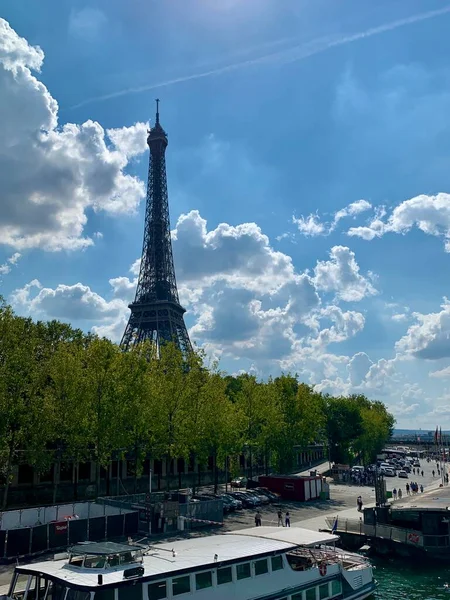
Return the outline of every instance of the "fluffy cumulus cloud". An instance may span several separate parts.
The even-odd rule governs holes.
[[[293,222],[297,227],[300,233],[304,235],[313,237],[315,236],[328,235],[334,231],[341,220],[350,217],[354,218],[358,215],[371,209],[372,207],[371,203],[363,199],[360,199],[339,210],[335,213],[330,221],[321,221],[319,216],[316,214],[311,214],[306,217],[293,217]]]
[[[186,308],[191,338],[215,357],[256,365],[264,375],[284,369],[300,372],[312,383],[317,383],[320,376],[330,378],[345,377],[348,357],[335,356],[326,350],[330,344],[336,345],[356,336],[364,329],[365,320],[362,313],[341,308],[337,299],[361,299],[372,292],[369,282],[361,275],[354,254],[345,248],[332,250],[332,260],[317,264],[315,275],[296,271],[290,256],[275,250],[267,237],[255,223],[245,223],[234,226],[223,223],[212,229],[196,210],[180,216],[172,233],[174,254],[181,300]],[[129,273],[110,279],[110,299],[103,298],[87,286],[80,283],[71,286],[60,284],[54,289],[42,287],[36,280],[15,291],[11,299],[14,306],[22,312],[73,321],[85,327],[88,322],[95,332],[119,341],[129,316],[127,306],[134,296],[141,261],[137,260],[130,267]],[[335,292],[335,298],[329,304],[321,294],[323,290]],[[332,275],[325,276],[326,269],[331,269]]]
[[[21,256],[21,254],[17,252],[7,259],[5,263],[1,264],[0,265],[0,275],[5,275],[11,272],[12,267],[16,265]]]
[[[318,289],[327,292],[335,292],[337,297],[342,300],[350,302],[355,301],[359,301],[368,296],[378,293],[369,279],[361,274],[359,266],[356,261],[354,253],[348,247],[340,246],[334,246],[330,252],[330,260],[326,261],[319,261],[314,270],[314,282]]]
[[[115,299],[108,301],[94,292],[87,286],[78,283],[74,285],[67,285],[59,284],[55,289],[43,287],[38,280],[34,280],[22,288],[17,290],[13,294],[11,299],[15,307],[37,316],[41,315],[46,317],[68,321],[102,321],[114,319],[124,311],[125,305],[121,300]]]
[[[406,234],[414,227],[429,235],[443,237],[446,252],[450,252],[450,194],[440,193],[436,195],[427,195],[423,194],[402,202],[394,208],[390,216],[386,220],[379,216],[373,220],[366,226],[355,227],[348,230],[348,235],[360,237],[366,240],[370,240],[388,233]]]
[[[399,351],[413,356],[417,358],[432,360],[450,357],[450,302],[446,297],[442,303],[440,312],[426,314],[414,313],[412,315],[416,322],[409,327],[405,335],[397,342],[396,346]]]
[[[2,201],[0,205],[0,242],[17,250],[34,247],[50,250],[77,249],[90,245],[94,242],[83,234],[89,209],[117,214],[134,211],[144,195],[144,184],[139,180],[124,172],[130,159],[146,149],[146,124],[137,124],[132,127],[105,131],[99,123],[90,120],[80,125],[68,123],[58,128],[58,105],[48,90],[36,76],[43,64],[44,54],[40,48],[31,46],[13,30],[5,20],[0,19],[0,149],[0,176],[2,183]]]

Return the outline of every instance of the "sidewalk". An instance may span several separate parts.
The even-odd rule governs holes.
[[[328,460],[323,462],[317,465],[311,467],[303,471],[293,474],[296,476],[309,476],[311,471],[316,471],[318,475],[320,475],[328,471],[330,467]]]

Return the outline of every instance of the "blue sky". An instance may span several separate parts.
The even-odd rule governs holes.
[[[141,247],[148,154],[144,134],[154,118],[154,97],[161,98],[161,121],[169,136],[167,160],[174,252],[179,289],[192,339],[232,374],[246,369],[262,377],[290,370],[321,391],[340,394],[359,392],[388,403],[400,427],[449,427],[450,409],[450,308],[447,272],[450,260],[450,37],[450,3],[413,0],[366,1],[314,0],[144,0],[15,2],[7,0],[0,9],[0,178],[0,291],[19,313],[43,319],[58,318],[120,341],[134,291]]]

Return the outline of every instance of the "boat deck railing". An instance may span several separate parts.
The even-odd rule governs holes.
[[[297,558],[310,565],[311,566],[316,566],[322,563],[331,564],[339,564],[346,570],[350,569],[361,568],[367,566],[367,560],[361,556],[353,554],[348,554],[339,549],[339,550],[330,547],[314,548],[300,547],[288,553],[288,557]]]

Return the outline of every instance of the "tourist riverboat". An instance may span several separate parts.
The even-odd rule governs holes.
[[[296,528],[259,527],[222,534],[187,539],[145,547],[108,542],[98,543],[82,543],[70,548],[67,554],[55,556],[53,560],[16,566],[8,593],[2,600],[161,600],[169,599],[228,600],[360,600],[372,597],[376,586],[370,564],[364,557],[335,548],[339,536]]]

